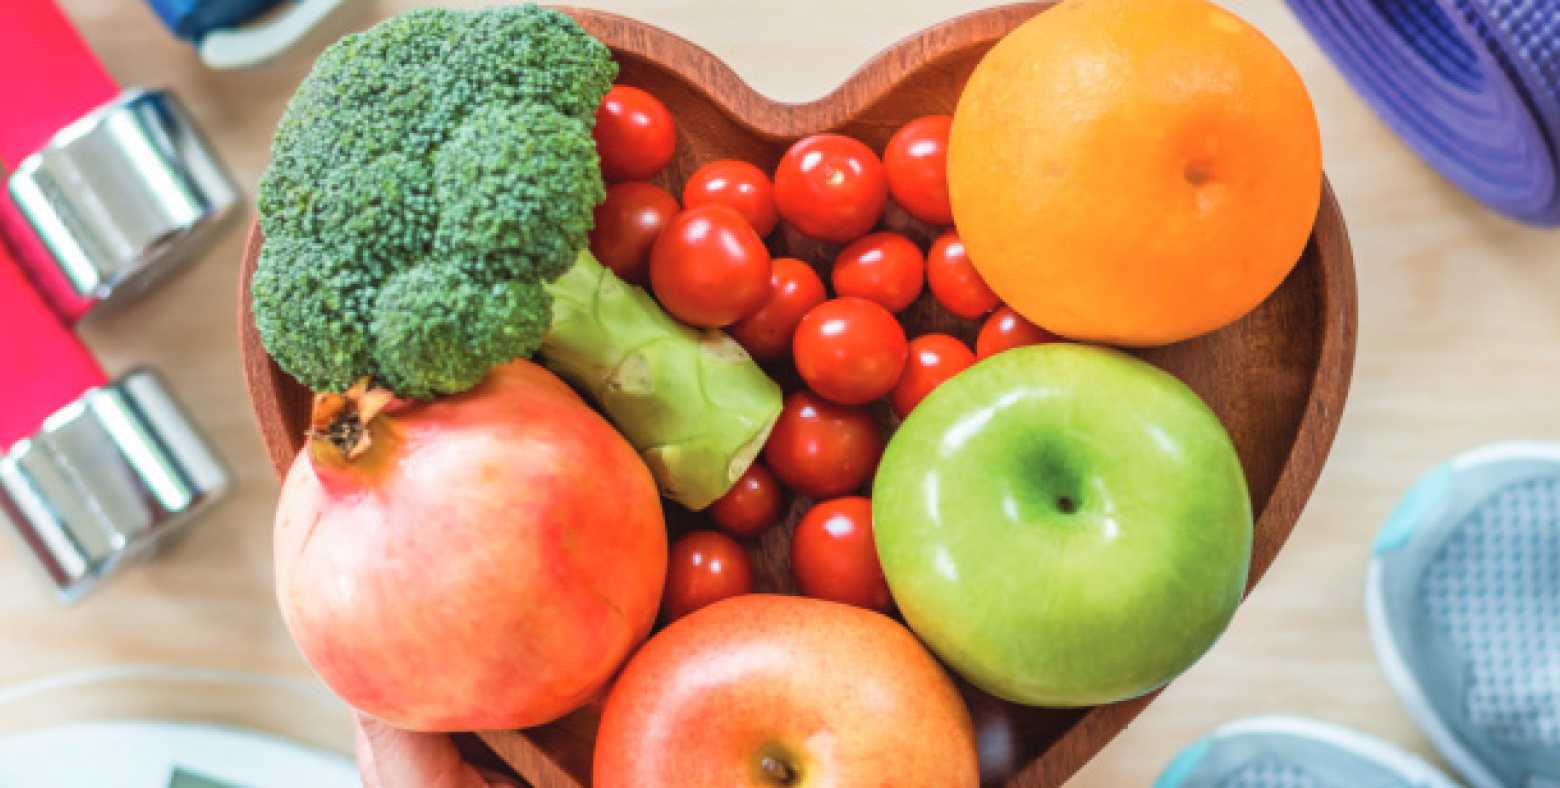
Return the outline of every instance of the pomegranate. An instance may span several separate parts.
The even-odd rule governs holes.
[[[590,700],[649,631],[656,615],[666,570],[667,544],[657,485],[630,445],[563,382],[534,363],[518,361],[497,367],[472,391],[428,403],[392,403],[387,392],[357,387],[346,394],[317,396],[310,438],[286,478],[275,522],[275,567],[279,602],[292,637],[320,677],[349,704],[398,728],[421,731],[487,730],[532,726],[552,721]]]

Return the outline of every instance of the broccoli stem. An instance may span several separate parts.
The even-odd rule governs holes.
[[[783,407],[780,389],[735,341],[719,330],[695,330],[672,319],[642,290],[625,283],[583,250],[574,265],[551,285],[553,320],[539,350],[543,364],[587,393],[642,455],[666,495],[691,509],[701,510],[727,492],[755,459]]]

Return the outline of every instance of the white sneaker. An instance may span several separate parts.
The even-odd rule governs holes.
[[[1377,538],[1367,577],[1366,604],[1372,639],[1389,683],[1443,756],[1476,788],[1560,788],[1560,444],[1503,443],[1467,453],[1431,471],[1408,492]]]
[[[1181,752],[1154,783],[1154,788],[1456,788],[1456,784],[1425,761],[1376,738],[1344,728],[1308,719],[1275,716],[1253,718],[1226,724]]]

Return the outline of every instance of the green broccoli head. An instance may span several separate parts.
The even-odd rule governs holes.
[[[489,105],[470,114],[434,158],[433,191],[442,213],[434,238],[434,248],[480,261],[479,269],[491,267],[505,277],[526,280],[554,280],[572,265],[578,251],[586,246],[593,223],[593,208],[605,198],[592,129],[580,120],[560,114],[543,104]]]
[[[286,109],[273,141],[272,161],[260,184],[258,204],[266,241],[252,285],[256,325],[267,350],[282,368],[315,391],[340,391],[366,375],[406,397],[426,398],[470,389],[496,364],[534,353],[551,322],[551,300],[544,287],[568,269],[588,241],[593,209],[605,196],[591,130],[595,110],[617,74],[609,50],[562,13],[528,5],[469,12],[431,9],[411,12],[339,41],[322,55]]]
[[[455,267],[423,265],[393,275],[380,289],[371,326],[373,359],[385,385],[395,391],[424,390],[438,392],[459,392],[477,385],[492,365],[533,353],[551,322],[550,296],[534,283],[504,278],[486,284]],[[414,370],[414,378],[403,377],[406,370]]]

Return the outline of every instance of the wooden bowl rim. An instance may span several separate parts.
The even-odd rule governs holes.
[[[662,28],[611,12],[559,6],[597,36],[605,28],[627,33],[607,42],[613,50],[646,60],[693,86],[723,113],[754,134],[773,141],[841,127],[868,108],[882,101],[900,80],[889,76],[897,69],[906,74],[920,70],[946,53],[999,36],[1055,2],[1045,1],[998,6],[962,14],[908,36],[869,59],[830,92],[814,100],[797,103],[774,100],[756,91],[722,60],[700,46]],[[1316,483],[1339,426],[1352,375],[1357,335],[1357,297],[1352,250],[1335,194],[1324,176],[1322,197],[1307,253],[1317,255],[1323,308],[1322,337],[1306,406],[1279,476],[1253,531],[1270,538],[1254,540],[1247,594],[1259,582],[1290,535]],[[282,428],[276,398],[258,393],[275,389],[282,373],[265,353],[254,327],[249,291],[262,240],[259,222],[252,222],[241,267],[238,317],[241,361],[251,405],[272,467],[282,479],[296,454]],[[1158,695],[1154,694],[1092,709],[1009,780],[1009,785],[1052,786],[1070,777],[1118,734]],[[522,732],[482,733],[484,740],[512,763],[523,763],[532,768],[531,779],[573,780],[546,752],[530,744]],[[741,109],[744,104],[760,109],[761,121]],[[1323,233],[1332,233],[1333,244],[1317,243]]]
[[[757,91],[726,62],[698,44],[657,26],[611,12],[561,5],[550,6],[571,15],[595,35],[594,22],[636,28],[646,33],[608,46],[614,49],[654,63],[703,93],[721,112],[754,134],[772,140],[788,139],[842,126],[861,111],[880,102],[899,82],[890,76],[892,64],[905,64],[908,73],[936,60],[940,55],[988,38],[993,28],[1008,29],[1055,5],[1058,0],[1042,0],[999,5],[960,14],[906,36],[867,59],[834,88],[816,99],[798,102],[777,100]],[[745,104],[772,110],[759,119],[753,118],[740,108]],[[674,49],[678,58],[664,57]]]

